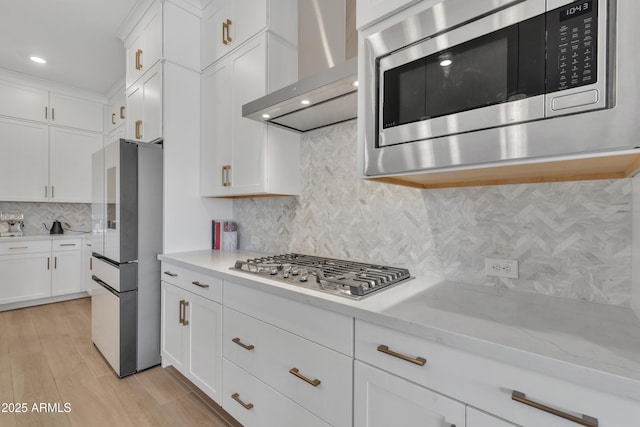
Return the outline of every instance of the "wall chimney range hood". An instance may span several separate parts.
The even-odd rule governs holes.
[[[357,33],[355,29],[355,0],[333,1],[329,2],[317,0],[298,0],[298,73],[300,80],[290,85],[243,105],[242,110],[243,116],[263,123],[268,123],[297,132],[305,132],[333,124],[357,118]]]

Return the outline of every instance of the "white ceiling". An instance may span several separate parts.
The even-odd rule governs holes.
[[[0,0],[0,67],[21,73],[87,90],[105,94],[120,80],[125,76],[125,60],[123,44],[116,36],[117,30],[139,0]],[[29,59],[30,56],[39,56],[47,60],[47,65],[36,64]]]

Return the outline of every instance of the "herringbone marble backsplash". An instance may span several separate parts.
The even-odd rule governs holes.
[[[5,213],[23,213],[25,217],[25,226],[24,233],[30,235],[45,234],[49,232],[44,228],[43,223],[50,227],[52,222],[57,219],[63,223],[69,223],[72,230],[85,231],[91,231],[91,204],[61,203],[39,203],[17,202],[6,202],[0,201],[0,212]]]
[[[291,251],[408,267],[414,275],[434,275],[445,279],[481,285],[499,286],[537,293],[628,306],[631,298],[631,224],[632,184],[630,179],[423,190],[365,181],[357,177],[356,121],[352,121],[302,134],[302,191],[300,197],[241,199],[234,201],[234,215],[239,225],[239,245],[241,249],[278,253]],[[485,257],[519,259],[520,279],[493,279],[485,275]]]

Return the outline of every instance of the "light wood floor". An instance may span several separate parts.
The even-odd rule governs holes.
[[[90,298],[5,312],[0,312],[0,409],[0,426],[187,426],[204,426],[227,427],[226,423],[169,370],[158,367],[119,380],[93,345],[90,336]],[[61,412],[33,412],[34,403],[38,409],[41,403],[48,404],[55,410],[57,403]],[[11,403],[27,403],[27,413],[11,413]],[[70,411],[65,414],[65,403],[70,404]]]

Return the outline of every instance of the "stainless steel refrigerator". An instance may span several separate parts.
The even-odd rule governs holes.
[[[162,252],[163,196],[163,157],[162,144],[145,144],[120,139],[109,144],[93,155],[93,189],[92,212],[93,233],[92,286],[90,290],[92,301],[92,341],[120,378],[156,365],[160,363],[160,265],[156,255]]]

